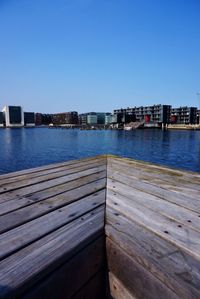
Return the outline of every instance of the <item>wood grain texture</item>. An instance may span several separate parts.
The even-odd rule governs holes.
[[[59,187],[59,185],[63,185],[63,184],[67,185],[69,182],[69,189],[71,188],[72,190],[71,184],[76,184],[77,181],[82,178],[87,177],[90,175],[101,172],[102,171],[106,171],[106,166],[98,166],[100,167],[96,167],[85,170],[65,176],[48,181],[25,187],[12,191],[7,192],[3,194],[0,194],[0,211],[6,207],[7,205],[6,201],[10,205],[12,199],[13,201],[12,202],[21,201],[26,200],[26,203],[30,203],[35,200],[34,193],[46,190],[48,195],[48,189],[54,187]]]
[[[105,190],[102,190],[86,197],[76,202],[70,204],[64,207],[60,208],[41,217],[35,218],[35,219],[8,231],[7,233],[0,234],[0,260],[11,254],[16,251],[30,244],[48,234],[54,231],[72,221],[91,211],[92,211],[100,206],[105,204]]]
[[[184,175],[180,175],[180,174],[173,171],[171,175],[166,176],[164,172],[157,169],[153,168],[153,172],[151,167],[147,167],[142,171],[134,167],[130,167],[130,165],[126,163],[122,162],[115,162],[111,161],[108,165],[110,172],[118,174],[129,177],[135,181],[139,181],[144,183],[149,184],[155,187],[160,187],[161,189],[170,191],[184,196],[187,195],[187,197],[194,199],[199,197],[200,189],[200,179],[197,180],[195,176],[191,179],[187,177],[183,179]],[[168,168],[166,172],[169,172]],[[155,173],[156,170],[156,175]]]
[[[170,190],[159,187],[133,178],[133,177],[125,175],[122,173],[115,173],[110,170],[108,170],[108,177],[112,179],[113,182],[118,181],[128,186],[130,186],[137,190],[143,191],[148,194],[154,195],[163,199],[171,202],[186,208],[195,212],[195,211],[200,212],[200,202],[196,196],[192,198],[185,194],[180,194],[177,192],[173,192]]]
[[[85,161],[84,160],[77,163],[73,163],[65,165],[63,165],[64,163],[60,166],[46,169],[41,169],[40,171],[30,172],[24,175],[17,176],[12,177],[8,177],[4,179],[3,180],[0,175],[0,187],[5,187],[14,183],[20,186],[21,182],[23,184],[24,181],[27,180],[31,179],[32,180],[38,177],[39,178],[43,179],[43,177],[47,176],[50,174],[57,173],[61,173],[61,175],[63,171],[77,169],[85,165],[86,167],[91,164],[91,165],[97,162],[99,162],[100,165],[102,162],[106,163],[106,162],[105,158],[96,158],[98,159],[93,159]]]
[[[158,299],[162,298],[169,299],[178,299],[179,297],[173,292],[168,288],[159,280],[148,271],[144,268],[128,255],[116,244],[108,238],[106,238],[106,242],[108,266],[108,270],[114,274],[122,283],[127,290],[134,296],[139,299]]]
[[[11,213],[4,215],[0,217],[0,232],[4,232],[9,230],[15,227],[23,224],[33,219],[41,216],[57,209],[65,206],[77,200],[94,193],[105,188],[105,178],[85,186],[77,188],[62,194],[52,198],[48,198],[48,199],[41,202],[30,205],[30,206],[19,209]],[[95,203],[95,194],[93,197]]]
[[[122,282],[118,279],[117,278],[112,272],[109,272],[109,278],[110,290],[112,298],[117,299],[138,299],[130,293],[124,286]]]
[[[39,240],[12,255],[0,262],[0,282],[1,280],[0,293],[2,298],[10,293],[4,286],[16,292],[24,292],[40,280],[60,266],[84,247],[89,243],[91,243],[97,236],[103,234],[104,222],[104,207],[99,207],[93,212],[88,213],[83,216]]]
[[[198,183],[200,179],[200,173],[198,172],[187,171],[182,169],[178,169],[172,168],[158,164],[154,164],[149,162],[139,160],[135,160],[131,158],[120,157],[118,156],[108,155],[107,157],[107,161],[108,165],[113,164],[116,162],[120,163],[124,163],[127,167],[133,168],[146,169],[151,170],[157,172],[159,171],[161,173],[168,174],[171,176],[175,175],[181,177],[185,178],[184,177],[197,179]]]
[[[152,289],[149,294],[143,294],[142,279],[155,279],[151,287],[154,287],[159,280],[167,292],[172,292],[174,297],[188,299],[195,299],[200,298],[199,283],[200,285],[200,242],[200,183],[200,175],[196,173],[191,173],[126,159],[120,159],[115,158],[108,158],[107,181],[106,212],[106,226],[107,244],[111,244],[114,246],[111,255],[108,255],[108,245],[107,246],[108,264],[111,260],[114,266],[110,269],[121,284],[124,287],[134,295],[140,298],[165,298],[169,295],[153,294],[154,290]],[[136,268],[139,273],[138,291],[135,294],[134,281],[128,280],[131,273],[128,267],[132,264],[131,259],[136,264]],[[123,270],[126,262],[127,270]]]
[[[64,166],[63,167],[71,165],[75,165],[84,162],[88,163],[89,162],[99,159],[99,160],[104,159],[107,163],[107,156],[105,155],[99,155],[101,156],[97,156],[91,157],[78,159],[72,160],[67,161],[58,163],[53,163],[48,165],[44,165],[39,167],[36,167],[18,171],[0,175],[0,183],[1,181],[1,180],[13,178],[16,180],[21,179],[22,176],[26,175],[30,175],[30,177],[35,173],[40,173],[38,172],[47,170],[54,169]]]
[[[90,244],[86,247],[78,254],[73,257],[66,263],[65,263],[59,268],[42,281],[32,288],[34,289],[28,292],[28,293],[21,297],[21,299],[42,299],[47,298],[56,299],[73,298],[71,297],[80,298],[85,298],[80,296],[80,294],[88,295],[88,293],[92,294],[92,292],[104,294],[105,282],[104,275],[105,277],[105,241],[104,235]],[[84,297],[87,298],[96,298],[94,297]],[[98,297],[102,299],[104,297]]]
[[[155,189],[156,188],[161,189],[163,192],[168,191],[169,194],[171,192],[172,196],[175,195],[187,197],[188,199],[195,200],[199,200],[199,196],[200,190],[198,184],[193,184],[189,188],[186,184],[182,185],[178,182],[175,180],[173,180],[173,185],[172,183],[164,182],[162,179],[162,175],[160,175],[160,179],[153,179],[150,175],[150,178],[145,178],[144,176],[140,177],[141,176],[136,176],[134,177],[130,172],[129,174],[130,171],[123,172],[123,170],[119,169],[115,170],[113,168],[109,170],[109,174],[110,172],[115,175],[111,177],[116,179],[117,180],[118,175],[122,176],[123,177],[121,178],[126,177],[130,180],[130,179],[136,183],[135,187],[137,188],[137,186],[142,186],[142,182],[145,186],[151,185],[149,186]],[[141,184],[136,184],[140,182]],[[195,189],[196,186],[196,191]]]
[[[141,207],[147,208],[174,221],[179,222],[182,226],[191,228],[200,232],[200,220],[199,213],[194,211],[188,210],[187,208],[180,206],[175,203],[161,198],[136,189],[132,187],[125,185],[120,182],[115,181],[114,183],[108,178],[107,183],[108,193],[112,195],[118,196],[118,194],[124,196],[132,202],[141,205]]]
[[[198,298],[199,294],[200,274],[200,264],[197,260],[169,242],[160,237],[136,222],[130,220],[118,213],[113,209],[107,208],[106,215],[106,229],[105,227],[106,234],[111,240],[120,246],[120,248],[153,275],[162,281],[165,285],[176,293],[179,298]]]
[[[182,249],[189,254],[194,256],[195,258],[200,259],[200,233],[187,227],[178,227],[179,223],[168,218],[140,205],[136,203],[131,201],[125,197],[119,195],[115,196],[107,193],[107,206],[111,207],[116,209],[117,213],[121,213],[126,217],[131,220],[137,222],[142,226],[147,228],[164,239],[175,245],[180,249]]]
[[[105,298],[106,285],[105,260],[105,248],[107,257],[111,295],[113,299],[179,299],[200,299],[200,174],[178,170],[124,158],[100,156],[76,161],[69,161],[0,176],[0,298],[45,299],[49,298],[100,299]],[[104,243],[106,238],[106,249]]]
[[[40,183],[44,182],[48,182],[51,183],[53,179],[54,180],[60,178],[61,178],[77,173],[79,174],[81,171],[90,170],[93,168],[103,166],[105,167],[105,162],[103,161],[99,161],[95,162],[89,163],[79,166],[80,167],[75,167],[65,170],[60,171],[37,177],[25,179],[24,180],[11,183],[7,184],[4,184],[0,186],[0,193],[6,193],[6,194],[10,191],[16,190],[25,187],[34,185]]]

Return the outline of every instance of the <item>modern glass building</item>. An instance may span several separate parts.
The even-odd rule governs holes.
[[[89,112],[91,113],[88,113],[87,118],[87,124],[92,125],[99,123],[97,122],[98,118],[97,113],[93,112]]]
[[[34,112],[24,112],[24,122],[25,126],[35,126],[35,116]]]
[[[5,116],[4,112],[0,112],[0,127],[3,127],[5,124]]]
[[[8,127],[19,127],[24,126],[24,115],[23,110],[21,106],[5,106],[2,112],[4,113],[5,117],[5,125]]]

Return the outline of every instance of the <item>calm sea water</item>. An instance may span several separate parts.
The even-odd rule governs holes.
[[[156,163],[172,167],[185,169],[200,172],[200,131],[164,131],[151,129],[130,131],[88,131],[59,129],[37,128],[21,128],[19,129],[0,129],[0,172],[1,174],[33,167],[74,159],[102,154],[113,154]]]

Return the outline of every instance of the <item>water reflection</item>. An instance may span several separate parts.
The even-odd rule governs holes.
[[[0,129],[0,136],[1,143],[0,152],[0,173],[8,172],[62,161],[101,154],[113,154],[175,167],[196,171],[200,171],[200,131],[166,131],[147,129],[147,130],[123,131],[88,131],[57,129],[37,128],[29,129]]]

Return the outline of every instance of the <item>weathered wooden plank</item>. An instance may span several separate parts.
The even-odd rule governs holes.
[[[164,283],[164,284],[175,292],[179,298],[198,298],[199,294],[200,274],[200,262],[182,250],[181,250],[174,245],[155,234],[137,223],[129,220],[121,215],[117,214],[116,210],[108,208],[106,212],[106,235],[117,244],[136,261]]]
[[[150,209],[173,220],[180,222],[182,226],[187,226],[200,232],[200,220],[199,213],[192,211],[180,206],[176,205],[176,204],[147,193],[128,186],[116,181],[113,184],[112,180],[108,179],[107,188],[116,195],[120,194],[128,198],[132,201],[137,203]]]
[[[200,173],[196,172],[188,171],[181,169],[176,169],[165,166],[158,164],[148,162],[144,161],[135,160],[130,158],[120,157],[112,156],[108,155],[107,157],[108,165],[109,165],[112,163],[118,162],[126,164],[130,166],[131,167],[143,169],[148,169],[154,171],[154,170],[157,171],[158,170],[163,173],[170,175],[176,175],[180,177],[184,177],[197,179],[198,183],[200,179]]]
[[[105,190],[102,190],[73,203],[49,213],[41,217],[35,219],[23,225],[19,226],[0,235],[0,259],[2,259],[16,251],[30,244],[55,230],[80,217],[86,213],[93,210],[103,204],[105,204]]]
[[[85,194],[84,192],[87,190],[86,194],[90,194],[93,191],[105,188],[106,184],[105,173],[101,172],[102,173],[98,173],[73,181],[69,182],[65,184],[61,185],[60,189],[59,191],[59,186],[53,187],[46,190],[37,192],[30,195],[25,196],[5,202],[0,205],[0,215],[4,215],[9,213],[14,213],[15,216],[15,210],[17,210],[34,205],[34,204],[38,203],[39,206],[42,205],[43,200],[50,205],[50,203],[56,204],[54,198],[61,201],[67,200],[67,196],[71,196],[69,197],[69,201],[73,199],[73,189],[81,188],[80,191],[83,191],[83,194],[78,194],[79,198]],[[75,191],[76,196],[74,199],[78,198],[77,197],[77,191]],[[23,213],[21,210],[16,212],[17,213]],[[28,207],[27,212],[30,211]]]
[[[58,209],[67,205],[84,197],[94,193],[105,188],[106,179],[101,179],[99,180],[88,184],[66,192],[51,198],[44,200],[23,208],[14,211],[10,213],[4,215],[0,217],[0,232],[4,232],[11,229],[15,227],[23,224],[35,218],[39,217],[52,211]],[[94,204],[96,202],[94,196]]]
[[[166,168],[161,166],[149,165],[141,162],[108,158],[108,168],[105,158],[97,158],[76,162],[70,162],[47,166],[31,172],[25,171],[0,177],[1,192],[0,197],[0,229],[1,233],[0,238],[0,293],[5,295],[13,293],[9,290],[16,290],[18,298],[30,299],[57,296],[65,298],[102,298],[98,291],[101,286],[95,277],[106,279],[102,275],[98,276],[102,268],[89,269],[85,276],[81,266],[87,271],[87,256],[95,257],[95,252],[80,257],[84,250],[104,232],[105,191],[107,195],[106,233],[107,237],[108,263],[113,281],[111,289],[116,298],[146,298],[195,299],[199,298],[200,269],[200,204],[199,189],[200,175]],[[74,288],[71,293],[66,290],[70,287]],[[74,268],[75,276],[71,275]]]
[[[151,178],[145,175],[141,176],[137,176],[132,174],[132,169],[127,169],[127,171],[123,171],[123,169],[119,169],[113,168],[110,172],[126,176],[132,179],[132,180],[141,182],[166,190],[173,192],[176,194],[187,196],[188,198],[195,199],[195,200],[199,198],[200,190],[199,186],[197,184],[193,184],[189,186],[185,184],[185,185],[180,184],[180,183],[175,180],[174,181],[173,183],[166,182],[162,180],[162,174],[160,174],[160,179]]]
[[[103,170],[94,168],[92,172],[92,174],[86,176],[80,177],[79,178],[72,181],[67,182],[63,184],[57,185],[44,190],[39,191],[28,195],[26,197],[30,200],[34,202],[45,199],[49,197],[52,197],[65,192],[76,188],[99,180],[100,179],[106,178],[106,169],[105,171],[103,166]],[[98,173],[97,171],[98,169]]]
[[[183,226],[179,227],[180,223],[174,220],[168,218],[163,215],[162,216],[155,212],[135,202],[133,202],[129,199],[123,196],[119,195],[116,196],[107,190],[107,206],[116,209],[117,213],[122,214],[133,221],[137,222],[141,225],[152,231],[156,234],[167,240],[175,245],[180,249],[182,249],[192,255],[198,259],[200,259],[200,233],[188,227]]]
[[[46,195],[48,193],[48,189],[55,187],[58,188],[60,187],[62,193],[62,186],[60,185],[68,185],[69,182],[69,186],[74,185],[72,184],[76,185],[78,180],[80,179],[87,180],[87,177],[92,174],[97,174],[101,172],[104,172],[104,176],[106,177],[106,166],[99,166],[101,167],[97,167],[82,171],[52,180],[25,187],[23,188],[8,192],[9,193],[0,194],[0,211],[4,210],[3,209],[3,206],[8,204],[3,203],[6,202],[13,200],[16,202],[17,200],[21,201],[25,200],[27,204],[32,201],[31,198],[32,198],[34,202],[36,195],[32,194],[43,190]]]
[[[119,174],[111,172],[108,169],[108,177],[110,177],[113,181],[118,181],[124,184],[132,187],[138,190],[146,192],[147,194],[151,194],[181,206],[198,213],[200,213],[200,201],[195,198],[191,198],[187,195],[176,193],[163,188],[158,187],[160,186],[155,186],[151,184],[137,180],[134,180],[131,176],[123,175],[123,173]]]
[[[124,173],[124,175],[128,175],[135,179],[155,185],[164,188],[166,188],[172,191],[184,193],[189,195],[198,196],[199,196],[200,190],[200,179],[196,180],[192,178],[188,179],[188,177],[184,178],[180,174],[176,175],[175,171],[170,175],[165,173],[159,169],[154,169],[147,167],[144,169],[139,169],[131,165],[131,166],[127,163],[122,162],[118,162],[112,161],[108,166],[113,172]]]
[[[31,179],[38,177],[40,177],[54,173],[61,172],[67,170],[78,168],[82,166],[86,165],[86,166],[92,163],[98,162],[100,163],[104,162],[106,165],[106,160],[107,159],[98,157],[99,158],[88,160],[88,158],[85,162],[85,160],[68,164],[67,165],[63,165],[56,167],[49,168],[47,169],[43,169],[35,172],[31,172],[31,171],[26,174],[18,176],[3,178],[2,179],[0,174],[0,186],[2,187],[6,187],[6,185],[10,184],[14,182],[14,183],[18,182],[19,183],[24,180]]]
[[[120,280],[111,272],[109,272],[109,280],[110,290],[112,298],[117,299],[136,299],[136,297],[131,294],[124,286]]]
[[[103,234],[104,220],[104,207],[99,207],[94,211],[87,214],[52,233],[28,246],[0,262],[0,279],[1,283],[0,287],[0,291],[2,298],[11,292],[7,290],[14,290],[20,293],[22,293],[26,291],[40,280],[60,266],[79,251],[82,248],[92,241],[99,235]],[[3,286],[7,286],[6,290]]]
[[[74,167],[70,169],[60,171],[52,173],[46,175],[33,178],[30,178],[22,180],[8,184],[2,184],[0,187],[0,193],[3,193],[14,190],[33,185],[39,183],[47,181],[50,181],[57,178],[66,176],[74,173],[78,173],[84,170],[91,169],[96,167],[105,166],[105,162],[103,160],[101,161],[94,162],[90,163],[87,163],[83,165],[78,167]]]
[[[81,162],[85,162],[87,163],[89,161],[99,159],[107,159],[106,156],[107,155],[99,155],[101,156],[96,156],[85,158],[70,160],[58,163],[54,163],[37,167],[35,167],[18,171],[9,173],[3,174],[0,175],[0,181],[1,179],[3,180],[9,178],[16,178],[16,181],[20,176],[24,175],[36,173],[40,171],[47,170],[63,166],[65,167],[66,166],[74,164],[78,164]]]
[[[188,175],[188,173],[183,171],[182,172],[170,169],[171,168],[162,168],[149,165],[150,166],[145,166],[145,164],[136,165],[131,162],[130,163],[125,160],[117,160],[113,159],[108,162],[108,167],[113,169],[116,171],[121,171],[125,173],[136,177],[141,180],[148,181],[152,183],[163,185],[168,185],[172,188],[176,188],[176,185],[181,186],[187,190],[186,188],[199,191],[200,189],[199,185],[200,183],[200,176],[196,175],[196,173]]]
[[[134,296],[139,299],[158,299],[162,298],[169,299],[178,299],[179,297],[172,291],[164,285],[161,281],[156,278],[148,271],[139,264],[126,253],[116,244],[108,238],[106,238],[106,247],[108,266],[109,271],[113,273],[122,283],[127,290]]]
[[[48,298],[55,299],[72,298],[74,294],[76,298],[97,298],[95,297],[81,297],[76,293],[80,294],[80,288],[81,290],[81,294],[88,294],[88,292],[101,293],[103,296],[104,282],[104,278],[105,272],[98,272],[104,267],[105,261],[105,238],[102,236],[90,244],[72,258],[40,283],[33,287],[32,291],[30,291],[26,294],[19,298],[24,299],[41,299]],[[98,297],[101,299],[104,297]],[[94,280],[95,275],[95,282]]]

